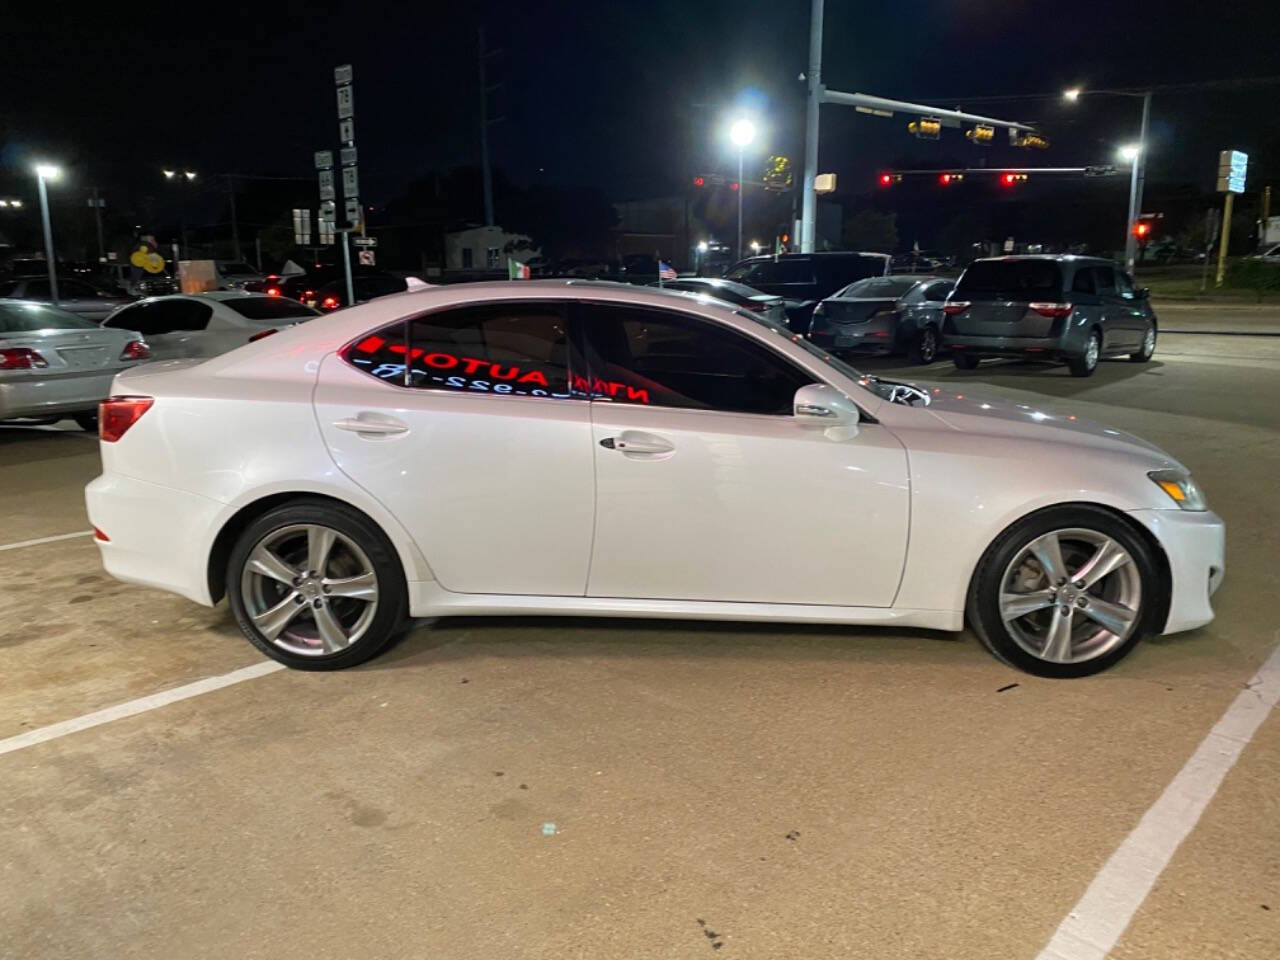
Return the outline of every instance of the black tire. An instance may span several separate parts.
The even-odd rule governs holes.
[[[1050,507],[1027,516],[1000,534],[984,554],[972,577],[966,611],[968,621],[983,644],[1000,660],[1025,672],[1051,678],[1075,678],[1100,673],[1127,656],[1144,636],[1160,628],[1158,618],[1167,605],[1167,586],[1156,564],[1149,543],[1130,522],[1107,510],[1087,503]],[[1001,615],[999,601],[1006,569],[1029,543],[1049,532],[1082,528],[1115,541],[1129,553],[1142,589],[1133,630],[1121,643],[1094,658],[1072,663],[1054,662],[1036,656],[1018,643]],[[1045,614],[1053,616],[1051,605]]]
[[[1144,334],[1144,340],[1138,351],[1129,355],[1130,362],[1143,363],[1150,361],[1154,353],[1157,335],[1157,328],[1153,321]]]
[[[393,545],[381,529],[357,510],[328,500],[300,499],[268,511],[243,530],[230,553],[226,573],[226,595],[237,624],[250,642],[268,657],[297,670],[337,670],[359,664],[381,653],[395,641],[407,618],[407,589],[403,569]],[[267,638],[256,626],[245,602],[243,576],[250,553],[264,540],[289,528],[304,526],[326,527],[345,538],[365,555],[376,579],[377,605],[359,637],[344,648],[332,653],[297,653]],[[321,602],[337,613],[341,604],[347,604],[349,610],[358,609],[357,602],[326,596]],[[295,621],[300,628],[306,627],[305,619],[297,623],[297,618],[310,615],[307,599],[301,601]],[[291,596],[301,592],[282,584],[274,589]]]
[[[79,427],[86,432],[94,433],[98,433],[99,428],[98,423],[98,413],[96,411],[76,414],[71,417]]]
[[[912,345],[910,353],[912,358],[919,364],[929,364],[936,360],[938,351],[938,335],[936,329],[931,326],[925,326],[917,334]]]
[[[1090,334],[1090,338],[1087,344],[1085,353],[1080,357],[1068,360],[1068,365],[1071,375],[1075,377],[1089,377],[1096,371],[1101,354],[1101,336],[1098,330],[1093,330]]]
[[[977,368],[980,361],[979,357],[963,352],[954,352],[953,357],[953,361],[956,367],[962,370],[973,370]]]

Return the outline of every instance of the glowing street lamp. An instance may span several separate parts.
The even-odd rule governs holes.
[[[1128,144],[1120,147],[1118,151],[1119,157],[1127,162],[1132,162],[1136,160],[1141,152],[1139,145],[1135,144]]]
[[[1066,101],[1074,103],[1078,100],[1083,91],[1078,87],[1073,87],[1063,91],[1063,96]]]
[[[59,305],[56,270],[56,265],[46,187],[46,181],[57,180],[61,174],[60,169],[54,165],[41,163],[34,167],[37,178],[46,256],[51,298],[52,303],[55,308]]]

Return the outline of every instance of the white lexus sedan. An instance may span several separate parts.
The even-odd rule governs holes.
[[[967,620],[994,654],[1027,671],[1058,678],[1092,674],[1122,659],[1143,635],[1190,630],[1212,620],[1210,598],[1224,571],[1224,529],[1184,467],[1163,451],[1122,432],[1023,405],[941,393],[866,377],[799,338],[707,297],[595,282],[535,281],[454,285],[385,298],[299,325],[212,359],[149,364],[119,375],[101,414],[103,472],[86,490],[89,514],[107,571],[123,580],[167,589],[209,606],[226,596],[243,633],[264,653],[294,668],[331,670],[359,663],[389,646],[407,618],[480,614],[568,614],[897,625],[958,631]]]
[[[235,290],[224,290],[193,294],[179,294],[146,298],[117,309],[102,322],[103,327],[135,331],[145,338],[156,360],[214,356],[319,316],[320,312],[293,299]]]

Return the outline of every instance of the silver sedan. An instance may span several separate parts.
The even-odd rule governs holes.
[[[40,303],[0,299],[0,420],[35,419],[50,422],[70,416],[86,430],[96,429],[97,404],[109,395],[114,375],[151,357],[148,346],[135,331],[104,329],[92,322]]]

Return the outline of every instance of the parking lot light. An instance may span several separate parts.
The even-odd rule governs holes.
[[[1073,87],[1063,91],[1063,97],[1066,101],[1074,103],[1078,100],[1082,92],[1081,88],[1077,87]]]
[[[1136,144],[1127,144],[1120,147],[1118,151],[1120,158],[1127,162],[1131,162],[1135,161],[1141,152],[1140,147]]]
[[[41,162],[34,167],[37,178],[48,273],[52,306],[57,308],[59,304],[56,270],[56,265],[46,187],[46,182],[60,178],[61,172],[57,166]]]
[[[175,170],[167,169],[163,169],[162,172],[166,179],[172,179],[176,176],[177,172]]]

